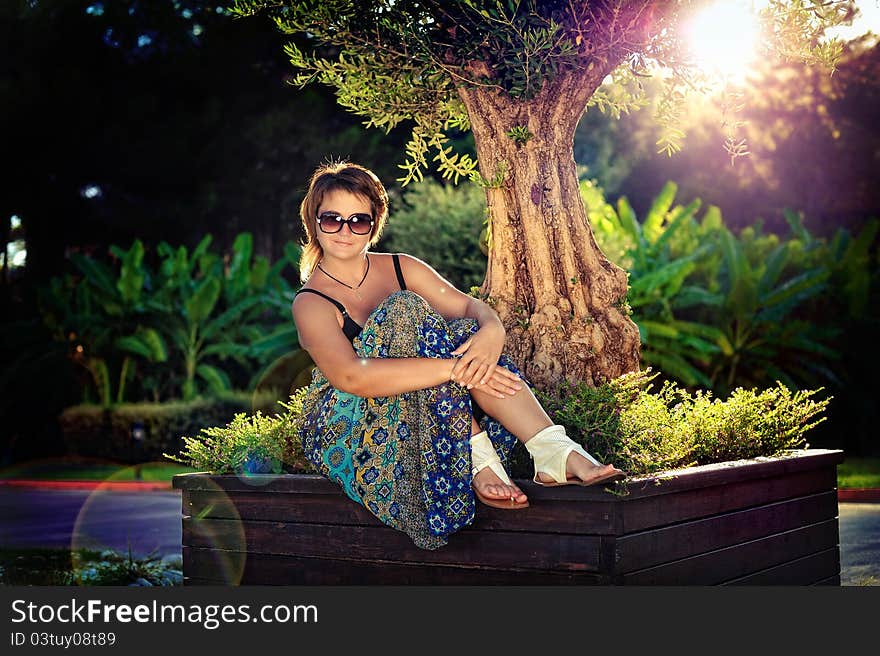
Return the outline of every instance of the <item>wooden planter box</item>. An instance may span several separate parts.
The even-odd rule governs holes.
[[[495,510],[478,503],[474,524],[451,537],[447,546],[431,552],[416,548],[405,534],[386,527],[332,483],[316,475],[213,476],[204,473],[176,474],[172,486],[182,491],[184,585],[396,584],[515,585],[599,584],[646,585],[783,584],[787,585],[840,584],[836,467],[843,459],[843,451],[810,449],[782,457],[727,462],[669,472],[662,476],[629,481],[629,495],[617,496],[600,488],[569,486],[545,489],[527,481],[516,481],[530,497],[530,508],[518,511]]]

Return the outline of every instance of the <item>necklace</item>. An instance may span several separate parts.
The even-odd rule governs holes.
[[[366,269],[360,282],[356,286],[352,286],[334,277],[321,267],[320,263],[316,266],[319,270],[333,280],[351,290],[359,300],[363,300],[363,297],[359,291],[366,278],[370,268],[370,261],[368,256],[365,256],[367,261]]]

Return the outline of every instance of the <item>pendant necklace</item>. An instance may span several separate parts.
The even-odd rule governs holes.
[[[370,268],[370,261],[368,256],[366,256],[367,264],[365,272],[360,282],[356,286],[352,286],[334,277],[321,267],[320,263],[316,266],[319,270],[333,280],[351,290],[356,298],[363,301],[363,297],[359,290],[366,278]]]

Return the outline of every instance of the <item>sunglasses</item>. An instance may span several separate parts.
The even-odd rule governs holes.
[[[316,217],[321,231],[325,233],[337,233],[342,229],[343,225],[347,224],[351,232],[356,235],[366,235],[371,233],[374,224],[373,217],[367,213],[358,213],[352,214],[348,219],[344,218],[338,213],[330,211],[324,211]]]

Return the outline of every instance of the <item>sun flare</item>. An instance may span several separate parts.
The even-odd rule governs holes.
[[[684,27],[689,47],[697,64],[708,74],[735,80],[742,81],[748,73],[756,54],[759,37],[759,23],[748,2],[719,1],[707,6],[693,16]]]

